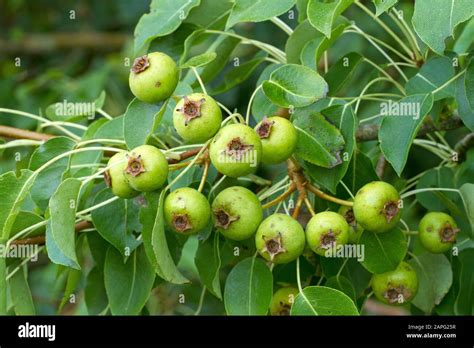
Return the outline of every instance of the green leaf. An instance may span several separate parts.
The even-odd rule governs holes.
[[[113,139],[124,140],[123,115],[114,118],[114,119],[108,121],[100,127],[94,135],[93,139]]]
[[[296,2],[296,6],[298,13],[298,22],[300,23],[306,20],[307,18],[307,9],[309,0],[297,0]]]
[[[335,27],[332,31],[330,38],[320,35],[320,37],[314,39],[306,43],[301,52],[300,59],[302,64],[317,71],[318,69],[318,63],[325,51],[335,43],[343,33],[345,28],[347,27],[348,23],[345,22],[335,26]]]
[[[469,104],[471,110],[474,110],[474,96],[472,92],[474,92],[474,59],[472,60],[471,60],[466,70],[464,81],[466,96],[468,100]]]
[[[474,85],[472,81],[474,81],[474,60],[472,60],[468,66],[464,75],[458,78],[456,82],[456,100],[458,107],[458,112],[465,125],[472,131],[474,131],[474,107],[472,107],[472,96],[474,93]]]
[[[36,176],[34,184],[31,190],[31,197],[40,208],[41,210],[45,210],[47,208],[49,200],[61,182],[63,173],[68,169],[69,157],[65,157],[52,164],[42,171]],[[35,150],[30,159],[29,168],[34,171],[38,169],[49,161],[58,156],[73,149],[76,144],[72,139],[65,137],[56,137],[47,141]]]
[[[46,226],[46,232],[45,236],[48,258],[54,263],[60,265],[77,269],[81,268],[80,267],[77,262],[66,256],[64,254],[56,243],[52,235],[50,224],[51,224],[51,220],[47,220],[48,224]]]
[[[72,176],[77,178],[91,175],[96,172],[97,168],[101,160],[103,155],[103,151],[87,151],[76,153],[71,155],[69,172]],[[81,141],[86,141],[94,139],[96,132],[107,122],[107,118],[102,118],[98,120],[91,123],[81,137]],[[100,143],[92,143],[84,147],[100,146]],[[73,168],[73,166],[77,166],[82,164],[81,168]],[[86,168],[82,165],[88,165]],[[97,166],[94,166],[95,163]]]
[[[124,263],[123,256],[110,246],[107,251],[104,272],[104,277],[105,287],[110,306],[111,311],[113,315],[135,315],[139,314],[146,302],[149,296],[155,280],[155,273],[147,258],[143,247],[139,246]]]
[[[474,237],[472,233],[474,230],[474,184],[470,183],[465,183],[465,184],[461,186],[459,190],[462,198],[467,217],[471,226],[471,236]]]
[[[228,62],[234,50],[240,42],[240,39],[228,36],[224,36],[220,41],[216,48],[215,47],[216,58],[211,62],[200,70],[199,69],[200,76],[203,82],[207,83],[213,80],[218,74],[224,68]]]
[[[146,144],[153,133],[157,128],[161,120],[166,109],[166,102],[162,102],[157,105],[143,102],[135,98],[128,106],[123,119],[124,135],[128,149],[132,149],[138,146]]]
[[[359,315],[357,308],[352,300],[347,295],[340,291],[332,288],[321,286],[310,286],[303,289],[296,297],[291,310],[291,315],[314,316],[322,315],[325,316],[350,316],[348,315],[355,316]]]
[[[49,119],[55,121],[69,121],[74,122],[82,120],[90,119],[94,119],[96,111],[97,110],[103,107],[105,100],[106,95],[105,91],[102,91],[97,99],[91,102],[86,100],[73,102],[69,102],[65,100],[49,105],[45,110],[45,116]]]
[[[252,115],[255,120],[259,122],[266,116],[270,116],[275,114],[278,110],[278,106],[274,105],[265,95],[262,89],[259,89],[256,94],[252,104]],[[281,66],[281,64],[271,64],[264,69],[259,78],[257,82],[257,86],[261,85],[264,81],[269,79],[272,72]]]
[[[107,241],[101,237],[101,235],[96,231],[92,231],[87,234],[87,239],[90,251],[93,259],[98,268],[102,271],[104,267],[105,259],[105,254],[104,250],[106,250],[109,245]]]
[[[210,238],[200,244],[195,257],[195,262],[199,275],[201,281],[211,293],[221,300],[222,298],[219,274],[222,263],[221,257],[221,253],[226,244],[219,245],[220,243],[220,237],[218,233],[214,233],[213,238]]]
[[[11,235],[13,236],[25,229],[33,225],[44,222],[44,218],[34,213],[29,211],[24,211],[19,211],[11,230]],[[22,237],[31,237],[45,234],[45,227],[44,225],[40,227],[27,233]]]
[[[422,66],[418,73],[409,80],[406,85],[406,91],[408,95],[423,94],[427,94],[442,86],[454,76],[454,71],[453,64],[450,58],[446,57],[437,57],[429,60]],[[435,101],[446,98],[454,97],[455,93],[455,83],[450,83],[450,84],[437,92],[433,96]]]
[[[8,239],[12,228],[18,214],[31,186],[32,186],[34,180],[33,173],[28,170],[22,170],[20,177],[16,177],[14,172],[9,172],[5,173],[0,176],[0,235],[0,239]]]
[[[85,302],[89,315],[98,315],[104,311],[108,304],[107,295],[105,289],[104,279],[104,275],[102,271],[96,266],[88,273],[87,277],[85,289]]]
[[[226,29],[230,28],[236,24],[242,22],[261,22],[270,19],[275,16],[278,16],[290,10],[295,3],[295,0],[280,0],[276,1],[272,0],[235,0],[232,10],[226,25]]]
[[[366,156],[363,152],[356,150],[353,155],[349,166],[346,174],[344,178],[344,182],[350,189],[354,193],[358,191],[361,187],[370,182],[380,180],[376,173],[373,165],[369,157]]]
[[[191,58],[185,63],[181,66],[182,69],[187,68],[196,67],[200,67],[208,64],[213,61],[216,57],[217,56],[215,52],[208,52],[195,56]]]
[[[440,55],[443,55],[445,48],[445,39],[452,36],[457,25],[467,20],[474,15],[474,3],[470,0],[419,0],[415,2],[415,8],[412,20],[414,28],[419,37],[435,52]]]
[[[285,50],[287,59],[287,63],[298,64],[300,63],[300,57],[304,47],[309,42],[314,39],[323,37],[323,35],[319,32],[310,24],[308,20],[305,20],[296,27],[293,32],[289,37],[285,45]]]
[[[349,279],[343,276],[333,276],[326,280],[325,287],[333,288],[342,292],[354,301],[356,300],[356,293],[354,287]]]
[[[318,99],[323,98],[326,94],[328,90],[328,86],[324,79],[316,72],[309,68],[294,64],[286,64],[272,72],[268,81],[264,81],[263,86],[263,90],[266,96],[274,103],[279,106],[288,108],[291,107],[303,107],[312,104]]]
[[[224,304],[228,315],[265,315],[268,311],[273,293],[273,277],[271,272],[262,260],[252,257],[245,259],[237,264],[228,275],[225,286],[224,295]]]
[[[342,163],[340,153],[344,148],[345,142],[343,137],[339,130],[320,113],[318,111],[318,105],[314,104],[305,108],[297,109],[292,116],[292,121],[298,132],[298,139],[295,154],[301,158],[313,164],[326,168],[332,168]]]
[[[181,284],[189,282],[181,273],[177,267],[170,253],[165,232],[164,211],[164,206],[165,190],[158,195],[157,193],[150,193],[146,195],[148,205],[141,209],[140,220],[143,224],[142,235],[144,245],[147,256],[156,272],[160,277],[169,282],[176,284]]]
[[[429,95],[415,95],[406,97],[397,102],[390,104],[384,104],[394,106],[394,109],[387,105],[389,116],[385,116],[382,122],[379,134],[380,147],[387,161],[390,162],[396,173],[400,176],[405,166],[411,145],[425,117],[431,109],[433,105],[433,97],[430,93]]]
[[[142,15],[135,29],[135,41],[134,46],[136,55],[140,52],[145,51],[150,42],[155,38],[165,36],[172,33],[179,27],[181,23],[187,16],[190,10],[200,4],[200,0],[152,0],[150,7],[150,13]]]
[[[342,163],[334,168],[326,168],[310,164],[307,164],[308,168],[308,173],[316,183],[334,193],[336,192],[336,188],[340,181],[346,173],[349,166],[356,143],[355,138],[355,134],[357,126],[357,120],[354,114],[351,106],[343,105],[335,105],[320,111],[326,118],[328,120],[340,130],[344,140],[344,146],[340,151],[340,156]]]
[[[387,12],[391,9],[390,8],[394,6],[398,1],[399,0],[373,0],[373,2],[376,8],[376,16],[380,16],[382,13]]]
[[[258,54],[256,57],[237,66],[232,67],[230,71],[225,74],[224,81],[210,91],[209,94],[214,95],[220,94],[227,91],[236,86],[247,80],[252,73],[266,58]]]
[[[358,65],[362,62],[364,58],[360,54],[355,52],[352,52],[347,54],[343,57],[338,60],[333,66],[331,66],[328,72],[324,77],[327,82],[329,86],[329,92],[330,96],[336,96],[336,93],[343,87],[346,82],[350,81],[352,76]]]
[[[469,49],[474,41],[474,18],[471,18],[471,19],[466,25],[463,29],[462,33],[458,36],[453,48],[453,51],[460,55],[469,51]]]
[[[353,2],[353,0],[341,0],[330,2],[323,2],[320,0],[310,0],[308,4],[307,13],[308,19],[312,26],[322,33],[327,37],[331,37],[332,28],[337,17],[341,15]]]
[[[442,167],[438,168],[434,168],[427,171],[420,177],[416,186],[416,189],[432,188],[436,187],[451,188],[455,188],[453,180],[454,174],[453,169],[448,167]],[[454,192],[430,191],[432,192],[420,192],[415,195],[420,204],[430,211],[441,211],[445,209],[447,202],[454,201],[458,198],[458,194]]]
[[[132,251],[137,247],[139,243],[134,236],[132,232],[137,232],[141,230],[141,226],[138,220],[138,207],[134,200],[117,199],[113,202],[92,211],[91,215],[93,223],[100,235],[111,244],[123,255]],[[100,191],[94,199],[94,205],[105,201],[114,197],[110,190],[106,188]]]
[[[418,292],[413,300],[413,304],[428,314],[430,314],[435,306],[437,306],[448,292],[453,282],[453,274],[450,263],[444,254],[437,254],[425,253],[409,261],[409,262],[416,272],[419,280]]]
[[[71,268],[67,268],[67,276],[66,285],[62,299],[58,308],[58,314],[60,314],[65,305],[69,302],[71,298],[70,297],[74,292],[76,289],[80,281],[82,276],[82,272],[79,270]]]
[[[213,0],[202,0],[199,6],[192,9],[187,17],[184,22],[187,23],[192,23],[192,24],[202,28],[214,28],[216,24],[220,24],[230,12],[233,5],[233,0],[221,0],[217,1]]]
[[[20,268],[9,280],[10,292],[11,295],[15,313],[17,315],[35,315],[36,313],[35,308],[30,289],[28,284],[27,277],[27,269],[26,265]]]
[[[471,248],[464,251],[459,254],[459,259],[461,264],[461,268],[459,278],[459,284],[460,282],[459,291],[455,303],[455,308],[456,314],[461,315],[474,315],[474,293],[472,290],[474,287],[474,272],[472,271],[474,268],[474,249]]]
[[[407,252],[407,243],[403,232],[400,229],[396,228],[384,233],[375,233],[367,231],[363,232],[360,238],[359,244],[364,246],[364,259],[361,263],[371,273],[379,274],[394,270],[398,266],[405,256]]]
[[[71,261],[66,264],[67,267],[72,263],[76,269],[80,269],[77,258],[75,247],[75,224],[78,198],[81,187],[81,180],[70,178],[62,182],[58,187],[56,191],[51,198],[49,204],[49,208],[50,220],[47,226],[47,232],[51,238],[48,238],[46,246],[49,252],[49,242],[54,241],[55,247],[57,247],[63,255]],[[58,260],[51,260],[54,262]]]

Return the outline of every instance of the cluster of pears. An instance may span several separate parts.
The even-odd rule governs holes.
[[[300,256],[307,246],[319,256],[328,257],[330,251],[347,243],[357,243],[364,230],[374,233],[383,233],[393,229],[399,222],[401,215],[400,197],[398,191],[388,183],[377,181],[366,184],[356,194],[352,207],[342,206],[338,212],[325,211],[315,214],[304,229],[297,220],[285,214],[276,213],[265,218],[262,206],[258,198],[252,191],[240,186],[229,187],[221,191],[210,204],[207,198],[199,191],[188,187],[179,188],[168,195],[164,203],[164,217],[169,228],[178,233],[189,235],[198,233],[212,220],[216,230],[229,240],[241,241],[254,237],[256,248],[261,256],[272,263],[279,264],[291,262]],[[221,127],[222,115],[219,105],[212,97],[201,93],[194,93],[182,98],[177,104],[173,114],[173,123],[178,134],[188,143],[201,143],[210,139],[209,156],[212,164],[219,172],[230,177],[240,177],[255,172],[259,163],[270,164],[281,163],[290,157],[295,149],[297,141],[297,131],[288,119],[276,116],[263,119],[254,129],[244,124],[232,124]],[[167,160],[159,149],[149,145],[143,145],[129,151],[117,153],[109,161],[110,168],[105,176],[107,184],[115,195],[125,198],[131,198],[142,192],[158,190],[166,183],[169,169]],[[136,59],[130,73],[130,88],[138,99],[148,103],[156,103],[171,97],[179,81],[179,69],[171,58],[163,53],[155,52]],[[386,303],[397,304],[408,302],[416,293],[418,281],[415,272],[408,263],[402,262],[395,271],[373,276],[371,283],[377,298]],[[426,215],[420,222],[419,239],[426,249],[432,252],[444,252],[454,244],[458,230],[455,222],[448,214],[433,212]]]

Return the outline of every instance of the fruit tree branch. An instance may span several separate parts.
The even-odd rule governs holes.
[[[48,134],[31,131],[7,126],[0,125],[0,136],[12,139],[26,139],[42,141],[46,141],[56,136],[54,135]]]
[[[15,245],[13,244],[19,245],[33,244],[44,245],[45,243],[45,235],[39,235],[41,236],[36,236],[34,237],[15,240],[10,244]],[[76,232],[80,232],[86,229],[91,228],[93,227],[92,223],[88,221],[79,221],[75,226],[75,230]]]
[[[437,124],[430,120],[424,122],[421,126],[416,136],[419,137],[436,131],[451,130],[459,128],[463,126],[462,120],[458,116],[454,116],[441,121]],[[361,142],[374,140],[378,140],[379,125],[371,124],[367,125],[361,125],[357,130],[356,134],[356,138],[357,142]]]
[[[464,126],[462,121],[458,116],[454,116],[441,121],[436,124],[432,121],[424,122],[419,129],[417,136],[418,137],[437,131],[453,130]],[[8,138],[17,139],[47,140],[57,135],[36,132],[5,126],[0,126],[0,136]],[[356,140],[359,142],[369,141],[378,139],[379,126],[374,124],[367,125],[362,125],[357,129],[356,136]],[[180,159],[170,159],[167,161],[171,164],[177,163],[195,155],[200,151],[200,148],[195,148],[181,153]]]

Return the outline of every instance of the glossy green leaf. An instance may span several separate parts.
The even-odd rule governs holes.
[[[138,232],[142,229],[138,219],[138,214],[139,208],[134,200],[117,199],[113,202],[92,211],[91,215],[93,223],[100,235],[111,244],[123,255],[132,251],[136,248],[139,243],[132,232]],[[104,189],[97,194],[94,201],[94,205],[104,202],[114,197],[109,189]],[[114,215],[113,219],[109,218]]]
[[[36,176],[34,185],[31,190],[31,197],[40,208],[41,210],[45,210],[47,208],[49,200],[61,182],[63,173],[67,170],[69,159],[69,157],[65,157],[55,162],[43,170]],[[30,159],[29,168],[32,170],[36,170],[54,158],[68,151],[73,150],[76,144],[72,139],[65,137],[56,137],[47,141],[35,150]]]
[[[209,53],[204,53],[197,56],[195,56],[191,58],[185,63],[181,66],[182,69],[187,68],[196,67],[200,67],[208,64],[213,61],[216,57],[217,56],[215,52],[207,52]]]
[[[468,66],[464,75],[458,78],[456,82],[456,100],[458,107],[458,112],[465,125],[472,131],[474,131],[474,107],[472,107],[472,96],[474,93],[474,60],[472,60]]]
[[[140,313],[150,295],[155,279],[155,273],[147,258],[143,246],[136,249],[125,262],[121,254],[111,247],[107,251],[104,272],[104,279],[105,287],[111,311],[113,315],[136,315]]]
[[[389,11],[393,6],[397,4],[398,0],[373,0],[376,10],[376,16],[380,16],[381,14],[385,12],[389,12]]]
[[[474,97],[473,93],[474,91],[474,60],[471,60],[466,70],[464,81],[464,83],[466,94],[469,104],[471,110],[474,110]]]
[[[472,183],[465,183],[465,184],[461,186],[459,190],[461,195],[464,206],[468,220],[471,226],[471,236],[474,237],[474,184]]]
[[[405,166],[411,145],[425,117],[431,109],[433,105],[433,97],[430,93],[429,95],[415,95],[404,98],[394,104],[387,104],[387,112],[391,115],[384,117],[379,133],[380,147],[386,159],[392,166],[398,175],[400,176]]]
[[[259,122],[266,116],[270,116],[275,114],[278,110],[278,106],[272,103],[265,95],[262,89],[259,89],[256,94],[252,104],[252,115],[255,120]],[[281,66],[281,64],[271,64],[264,69],[259,78],[256,85],[261,85],[264,81],[269,79],[272,72]]]
[[[33,173],[28,170],[22,170],[20,176],[16,177],[14,172],[6,172],[0,176],[0,239],[7,239],[10,235],[10,233],[16,218],[21,208],[21,206],[27,195],[34,181]]]
[[[147,46],[153,39],[170,34],[176,30],[187,16],[190,10],[200,4],[200,0],[152,0],[150,7],[150,13],[143,15],[137,24],[135,30],[135,53],[138,54],[146,50]]]
[[[364,259],[361,263],[371,273],[379,274],[394,270],[398,266],[405,256],[407,252],[407,242],[404,234],[400,229],[396,228],[395,229],[382,233],[375,233],[367,231],[363,232],[360,239],[359,244],[364,246]]]
[[[44,218],[39,215],[29,211],[24,211],[19,211],[11,230],[11,236],[15,235],[20,232],[29,227],[38,224],[44,224],[36,229],[29,232],[22,237],[30,236],[29,237],[41,235],[45,234],[45,229]]]
[[[452,168],[444,167],[434,168],[429,170],[420,177],[416,186],[416,189],[421,189],[437,187],[450,188],[456,188],[453,181],[454,173]],[[416,198],[422,206],[431,211],[440,211],[445,210],[446,203],[450,201],[454,201],[460,196],[454,192],[430,191],[432,192],[420,192],[416,194]]]
[[[461,23],[467,20],[474,15],[474,3],[470,0],[417,0],[415,3],[415,8],[412,20],[414,28],[419,37],[435,52],[440,55],[443,55],[445,48],[445,39],[453,35],[456,27]]]
[[[216,58],[208,64],[199,70],[200,76],[204,83],[210,82],[219,74],[229,61],[234,50],[240,42],[240,39],[227,36],[223,36],[219,43],[215,49]]]
[[[75,247],[75,224],[78,198],[81,187],[81,180],[70,178],[62,182],[58,187],[56,191],[51,198],[49,205],[49,210],[50,220],[47,226],[47,232],[51,238],[48,238],[46,246],[49,252],[49,246],[48,242],[54,241],[55,246],[60,250],[63,255],[72,262],[65,265],[74,264],[74,268],[80,269],[77,258]],[[53,262],[58,261],[53,259]]]
[[[89,316],[90,315],[97,315],[103,312],[107,306],[108,302],[104,281],[104,275],[102,271],[96,266],[88,273],[84,293],[85,291],[85,301]],[[105,252],[104,255],[105,258]]]
[[[309,105],[313,103],[317,100],[324,97],[328,91],[328,87],[325,81],[318,73],[311,69],[306,67],[294,64],[286,64],[272,72],[269,80],[263,82],[263,90],[266,96],[274,103],[282,107],[301,107]]]
[[[235,0],[232,10],[226,25],[227,30],[236,24],[242,22],[259,22],[267,20],[275,16],[278,16],[286,12],[291,9],[295,3],[295,0],[280,0],[276,1],[272,0]]]
[[[233,66],[229,72],[227,72],[224,78],[224,81],[210,91],[209,94],[214,95],[220,94],[227,91],[232,88],[236,86],[249,78],[249,77],[262,62],[264,62],[264,57],[260,55],[256,57],[237,66]]]
[[[453,274],[450,263],[444,254],[438,254],[424,253],[409,261],[409,262],[416,272],[418,277],[419,284],[417,293],[412,303],[429,315],[437,304],[438,305],[449,290],[453,281]]]
[[[213,237],[208,239],[205,241],[200,243],[195,258],[195,264],[199,273],[200,280],[213,295],[220,299],[222,299],[220,280],[219,274],[222,264],[222,258],[221,254],[224,252],[229,251],[228,246],[225,242],[221,241],[218,233],[214,233]]]
[[[357,308],[352,300],[347,295],[340,291],[332,288],[321,286],[310,286],[303,289],[296,297],[291,310],[291,315],[312,316],[317,316],[321,315],[326,316],[355,316],[359,315]]]
[[[474,315],[474,293],[472,290],[474,287],[474,272],[472,271],[474,268],[474,249],[471,248],[464,251],[459,254],[459,259],[461,264],[461,268],[459,276],[459,292],[455,302],[455,306],[456,314],[461,315],[467,315],[471,316]]]
[[[95,118],[96,110],[101,109],[104,103],[106,95],[105,91],[102,91],[98,98],[93,101],[80,101],[70,102],[66,100],[60,101],[50,105],[45,109],[45,116],[49,119],[55,121],[75,121]]]
[[[346,55],[338,60],[335,64],[331,66],[328,72],[324,77],[327,82],[329,86],[329,92],[328,92],[330,96],[336,96],[336,94],[351,78],[358,65],[363,61],[363,57],[359,53],[351,52]]]
[[[363,152],[356,150],[353,155],[350,163],[348,167],[347,172],[344,178],[344,182],[349,188],[351,192],[356,193],[361,187],[370,182],[379,180],[371,161]]]
[[[153,104],[145,103],[135,98],[128,106],[123,119],[124,135],[127,146],[130,149],[146,144],[153,133],[157,128],[166,109],[166,102],[157,104],[159,105]]]
[[[305,108],[297,109],[292,116],[292,121],[298,132],[298,139],[295,154],[299,157],[313,164],[326,168],[332,168],[342,163],[341,152],[344,149],[345,141],[340,131],[319,112],[317,103]]]
[[[96,171],[99,164],[103,156],[103,151],[86,151],[73,154],[70,160],[70,166],[69,171],[70,175],[77,178],[92,175]],[[96,132],[108,121],[105,117],[91,123],[81,137],[81,141],[88,141],[94,139]],[[101,143],[91,143],[83,147],[101,146]],[[75,168],[75,166],[82,166],[79,168]],[[94,166],[95,163],[98,166]]]
[[[202,28],[210,28],[214,29],[216,25],[224,21],[231,11],[233,4],[232,0],[221,0],[217,1],[213,0],[201,0],[200,5],[192,9],[187,17],[184,22],[187,23],[192,23],[192,24]]]
[[[428,94],[441,87],[454,76],[454,67],[451,59],[447,57],[438,57],[429,60],[421,67],[420,71],[407,82],[406,89],[408,95],[423,94]],[[455,83],[451,83],[434,94],[433,93],[434,101],[450,97],[454,97],[455,91]]]
[[[177,284],[181,284],[189,282],[181,273],[171,255],[168,242],[165,231],[164,210],[164,206],[165,190],[158,195],[157,193],[150,193],[146,195],[147,205],[141,209],[140,216],[140,220],[143,226],[142,231],[142,236],[145,250],[148,258],[155,271],[160,277],[169,282]]]
[[[318,71],[318,63],[326,50],[334,44],[339,38],[343,33],[345,28],[347,27],[348,23],[345,22],[335,26],[333,30],[332,30],[330,38],[328,38],[322,35],[306,43],[301,52],[300,60],[302,64],[315,70]]]
[[[356,293],[354,287],[349,279],[344,276],[333,276],[328,279],[324,285],[326,287],[332,288],[341,291],[354,301],[355,301],[356,297]]]
[[[31,293],[27,278],[27,270],[26,265],[20,268],[9,280],[10,291],[14,309],[16,315],[35,315],[36,313],[35,307]]]
[[[329,38],[331,34],[334,23],[337,17],[343,13],[353,2],[353,0],[341,0],[329,2],[324,2],[320,0],[310,0],[308,4],[307,13],[309,22],[319,31]]]
[[[262,260],[252,257],[243,260],[236,265],[229,274],[226,281],[224,293],[224,302],[226,311],[228,315],[264,315],[267,313],[273,293],[273,277],[271,272]]]
[[[300,57],[304,47],[309,42],[318,38],[322,38],[324,36],[319,32],[310,24],[308,20],[305,20],[296,27],[293,32],[289,37],[285,45],[285,50],[287,58],[287,63],[298,64],[300,63]]]
[[[114,118],[108,121],[101,126],[94,135],[93,139],[115,139],[124,140],[123,115]]]
[[[469,22],[467,24],[463,29],[462,33],[457,37],[453,49],[458,55],[460,55],[464,53],[467,53],[469,49],[474,41],[474,18],[471,18]]]
[[[344,142],[343,147],[340,151],[339,156],[342,162],[334,168],[327,168],[310,164],[307,164],[308,168],[308,173],[315,182],[319,185],[334,193],[336,192],[336,188],[340,181],[346,173],[352,157],[356,143],[355,138],[355,134],[357,126],[357,120],[350,106],[344,105],[334,105],[324,109],[321,112],[328,121],[339,129],[340,129]],[[326,98],[322,104],[322,105],[327,104]]]

